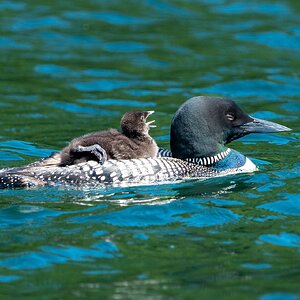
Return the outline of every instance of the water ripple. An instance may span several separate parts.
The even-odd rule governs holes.
[[[236,38],[239,40],[243,40],[250,41],[264,45],[272,48],[279,49],[286,48],[284,49],[293,50],[298,50],[300,46],[300,38],[286,33],[280,32],[264,32],[260,33],[246,33],[236,34]]]
[[[36,29],[47,28],[67,28],[71,25],[69,23],[63,20],[56,16],[46,16],[44,17],[35,19],[25,20],[15,20],[15,22],[10,27],[11,30],[16,32],[25,31],[31,31]]]
[[[6,208],[2,208],[0,212],[1,220],[0,227],[5,228],[13,226],[22,226],[27,225],[34,226],[38,226],[49,217],[55,217],[62,214],[56,211],[36,206],[26,205],[14,205]]]
[[[10,275],[0,275],[0,282],[5,283],[15,281],[21,279],[21,277],[20,276]]]
[[[72,84],[73,85],[71,86],[80,91],[87,92],[100,91],[105,92],[112,91],[118,89],[127,87],[135,83],[131,81],[129,81],[112,79],[108,80],[109,79],[100,79],[102,80],[98,80],[86,82],[80,82]]]
[[[295,294],[290,293],[278,292],[276,293],[269,293],[264,295],[259,298],[259,300],[283,300],[281,299],[288,300],[297,300],[299,299],[299,295],[295,293]]]
[[[92,99],[94,100],[88,99],[79,99],[78,101],[82,103],[86,103],[98,105],[103,106],[121,106],[125,107],[128,106],[137,108],[146,107],[152,107],[156,106],[156,103],[154,102],[145,102],[133,100],[117,99]]]
[[[228,14],[246,14],[253,13],[260,14],[273,15],[271,16],[278,14],[282,15],[283,14],[289,14],[290,10],[287,4],[279,3],[259,3],[258,1],[254,1],[250,3],[245,4],[245,2],[236,1],[236,2],[223,5],[216,6],[213,8],[216,12]]]
[[[52,102],[54,103],[50,103],[49,106],[57,108],[62,109],[67,112],[75,113],[80,114],[99,115],[109,116],[114,115],[119,115],[119,113],[109,110],[99,109],[95,108],[85,107],[71,103],[65,104],[67,103],[57,102]]]
[[[26,50],[31,49],[31,46],[29,44],[22,42],[17,42],[15,39],[6,37],[0,37],[0,49],[24,49],[22,50],[28,49]]]
[[[198,203],[194,200],[186,200],[182,203],[174,202],[162,205],[138,206],[131,207],[118,211],[106,214],[89,216],[72,217],[72,220],[76,222],[104,222],[115,226],[136,227],[143,227],[163,225],[179,222],[194,227],[201,227],[225,224],[230,221],[238,220],[241,217],[234,213],[232,213],[229,209],[219,208],[209,208]],[[189,217],[182,217],[179,215],[187,214],[193,214]],[[227,204],[231,205],[230,202]]]
[[[117,42],[107,43],[107,44],[103,46],[104,50],[113,52],[117,53],[128,52],[142,52],[151,48],[151,47],[143,43],[139,42],[132,42],[128,41],[124,42],[121,41]]]
[[[284,84],[284,85],[264,80],[242,80],[240,81],[228,82],[217,84],[207,88],[197,89],[192,90],[197,93],[199,92],[203,92],[222,95],[238,97],[256,97],[258,96],[267,100],[271,100],[275,101],[280,97],[286,96],[287,94],[291,96],[300,96],[300,88],[298,85]]]
[[[300,216],[300,200],[299,195],[295,194],[294,195],[290,194],[283,194],[286,198],[286,200],[281,200],[269,203],[268,203],[258,206],[258,208],[261,208],[266,209],[273,212],[295,216]]]
[[[65,13],[64,12],[64,16],[68,18],[77,20],[79,19],[88,21],[92,19],[96,20],[100,20],[112,25],[116,25],[120,26],[127,25],[141,25],[148,24],[151,22],[145,18],[140,18],[135,16],[131,16],[126,14],[110,11],[101,11],[97,12],[85,11],[70,11]]]
[[[25,9],[26,8],[26,4],[24,3],[12,1],[2,1],[0,4],[0,10],[7,10],[20,11]]]
[[[228,209],[220,208],[212,208],[202,207],[202,209],[200,208],[201,213],[198,213],[182,221],[185,224],[189,226],[196,227],[205,227],[209,226],[222,225],[228,222],[232,222],[240,219],[242,217],[232,212]]]
[[[60,263],[64,263],[68,261],[88,261],[94,258],[113,258],[118,251],[118,247],[113,243],[109,241],[103,241],[94,245],[89,249],[82,248],[73,246],[63,246],[57,247],[47,246],[43,246],[39,249],[43,252],[37,251],[31,251],[17,254],[19,255],[11,258],[0,259],[0,266],[12,270],[22,270],[35,269],[49,267],[54,264]]]
[[[260,235],[259,240],[276,245],[288,247],[296,247],[300,248],[300,237],[299,235],[282,232],[278,235],[270,234],[266,234]]]
[[[16,153],[17,154],[13,154],[9,153],[6,155],[11,155],[15,157],[18,154],[33,156],[40,157],[45,157],[49,155],[54,151],[50,149],[45,149],[39,148],[31,143],[23,141],[17,140],[9,140],[7,141],[0,142],[0,147],[5,151]]]

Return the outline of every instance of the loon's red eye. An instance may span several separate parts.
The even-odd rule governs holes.
[[[234,121],[235,119],[235,115],[232,113],[227,113],[226,116],[229,121]]]

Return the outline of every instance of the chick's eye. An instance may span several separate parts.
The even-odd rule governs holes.
[[[235,119],[235,115],[232,113],[228,113],[227,112],[226,117],[229,121],[234,121]]]

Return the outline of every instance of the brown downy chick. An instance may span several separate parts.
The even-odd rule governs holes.
[[[73,139],[68,146],[63,149],[60,153],[60,166],[70,165],[88,161],[91,160],[95,160],[102,164],[108,159],[129,159],[153,157],[157,157],[158,148],[156,143],[148,133],[151,127],[157,127],[153,124],[154,120],[146,123],[147,118],[155,111],[132,111],[125,113],[121,120],[121,130],[112,129],[105,131],[95,132]]]

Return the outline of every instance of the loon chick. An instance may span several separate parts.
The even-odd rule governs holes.
[[[245,113],[230,99],[211,97],[194,97],[185,102],[174,115],[171,126],[171,152],[164,149],[160,150],[157,158],[144,158],[124,160],[109,160],[104,165],[91,161],[64,167],[60,167],[56,164],[45,166],[44,161],[52,158],[47,158],[23,167],[0,170],[0,188],[9,188],[54,185],[102,185],[110,183],[130,183],[166,181],[190,178],[199,178],[203,179],[232,174],[252,172],[256,170],[256,166],[242,154],[232,149],[224,147],[226,144],[247,134],[255,132],[278,132],[292,130],[287,127],[271,122],[255,118]],[[174,156],[172,157],[160,157],[162,156]]]
[[[68,146],[63,149],[59,154],[60,160],[59,166],[71,165],[92,160],[96,160],[103,164],[108,159],[129,159],[153,157],[157,157],[158,148],[156,143],[152,137],[148,133],[151,127],[157,127],[153,124],[154,120],[146,123],[147,118],[155,111],[132,111],[125,113],[121,120],[121,130],[112,129],[105,131],[95,132],[73,139]]]

